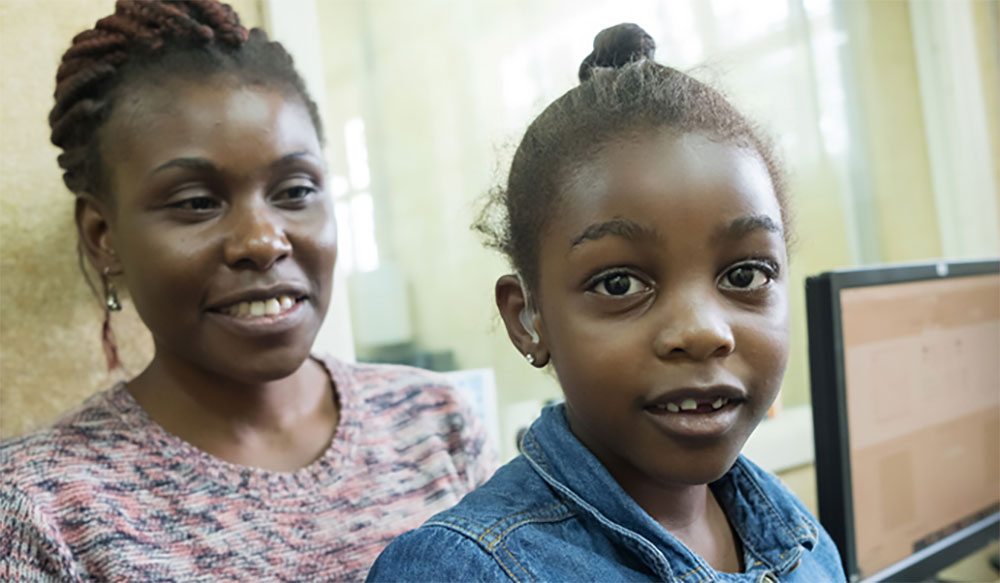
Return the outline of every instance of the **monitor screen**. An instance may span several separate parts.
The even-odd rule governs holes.
[[[807,280],[811,367],[820,519],[836,539],[851,579],[886,576],[905,568],[909,577],[928,575],[970,549],[972,539],[986,540],[995,535],[1000,499],[1000,263],[996,261],[885,267],[826,273]]]

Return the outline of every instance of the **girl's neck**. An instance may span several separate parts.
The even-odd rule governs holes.
[[[619,480],[622,486],[649,515],[668,531],[717,570],[727,572],[743,572],[742,546],[737,535],[732,529],[724,512],[711,489],[706,484],[669,487],[638,481],[623,483]]]
[[[127,385],[129,392],[150,418],[175,435],[208,453],[232,463],[285,471],[305,466],[324,452],[335,432],[339,416],[334,389],[322,365],[308,358],[297,371],[285,378],[252,384],[238,382],[189,365],[158,352],[148,367]]]

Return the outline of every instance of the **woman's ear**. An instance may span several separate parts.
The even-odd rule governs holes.
[[[496,303],[507,330],[509,337],[514,345],[533,366],[540,368],[548,363],[550,356],[545,344],[544,338],[540,338],[538,316],[535,312],[527,293],[519,277],[513,274],[501,276],[497,282],[495,288],[495,295]]]
[[[75,219],[81,248],[86,255],[91,264],[99,273],[107,275],[116,275],[121,273],[121,267],[116,250],[113,236],[107,214],[107,206],[91,195],[86,193],[76,196]]]

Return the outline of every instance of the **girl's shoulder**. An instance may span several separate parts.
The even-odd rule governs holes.
[[[464,497],[458,504],[430,518],[422,526],[395,539],[380,556],[369,575],[369,581],[477,580],[482,581],[504,581],[532,578],[523,565],[509,551],[514,537],[520,541],[553,540],[540,532],[576,517],[575,512],[557,498],[521,455],[502,467],[484,484]],[[449,550],[443,557],[439,552],[443,547]]]

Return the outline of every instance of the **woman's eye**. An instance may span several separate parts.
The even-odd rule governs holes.
[[[197,212],[204,212],[213,210],[219,207],[219,202],[213,198],[207,197],[192,197],[169,204],[168,207]]]
[[[599,279],[591,288],[592,291],[601,295],[619,297],[628,296],[648,290],[648,286],[638,278],[632,275],[625,273],[614,273]]]
[[[315,186],[304,185],[294,185],[283,189],[276,195],[275,199],[279,202],[294,204],[300,204],[313,195],[319,190]]]
[[[720,285],[723,289],[749,291],[755,290],[765,286],[771,282],[774,277],[774,270],[769,267],[762,264],[753,263],[747,264],[745,263],[732,268],[723,275],[720,281]]]

